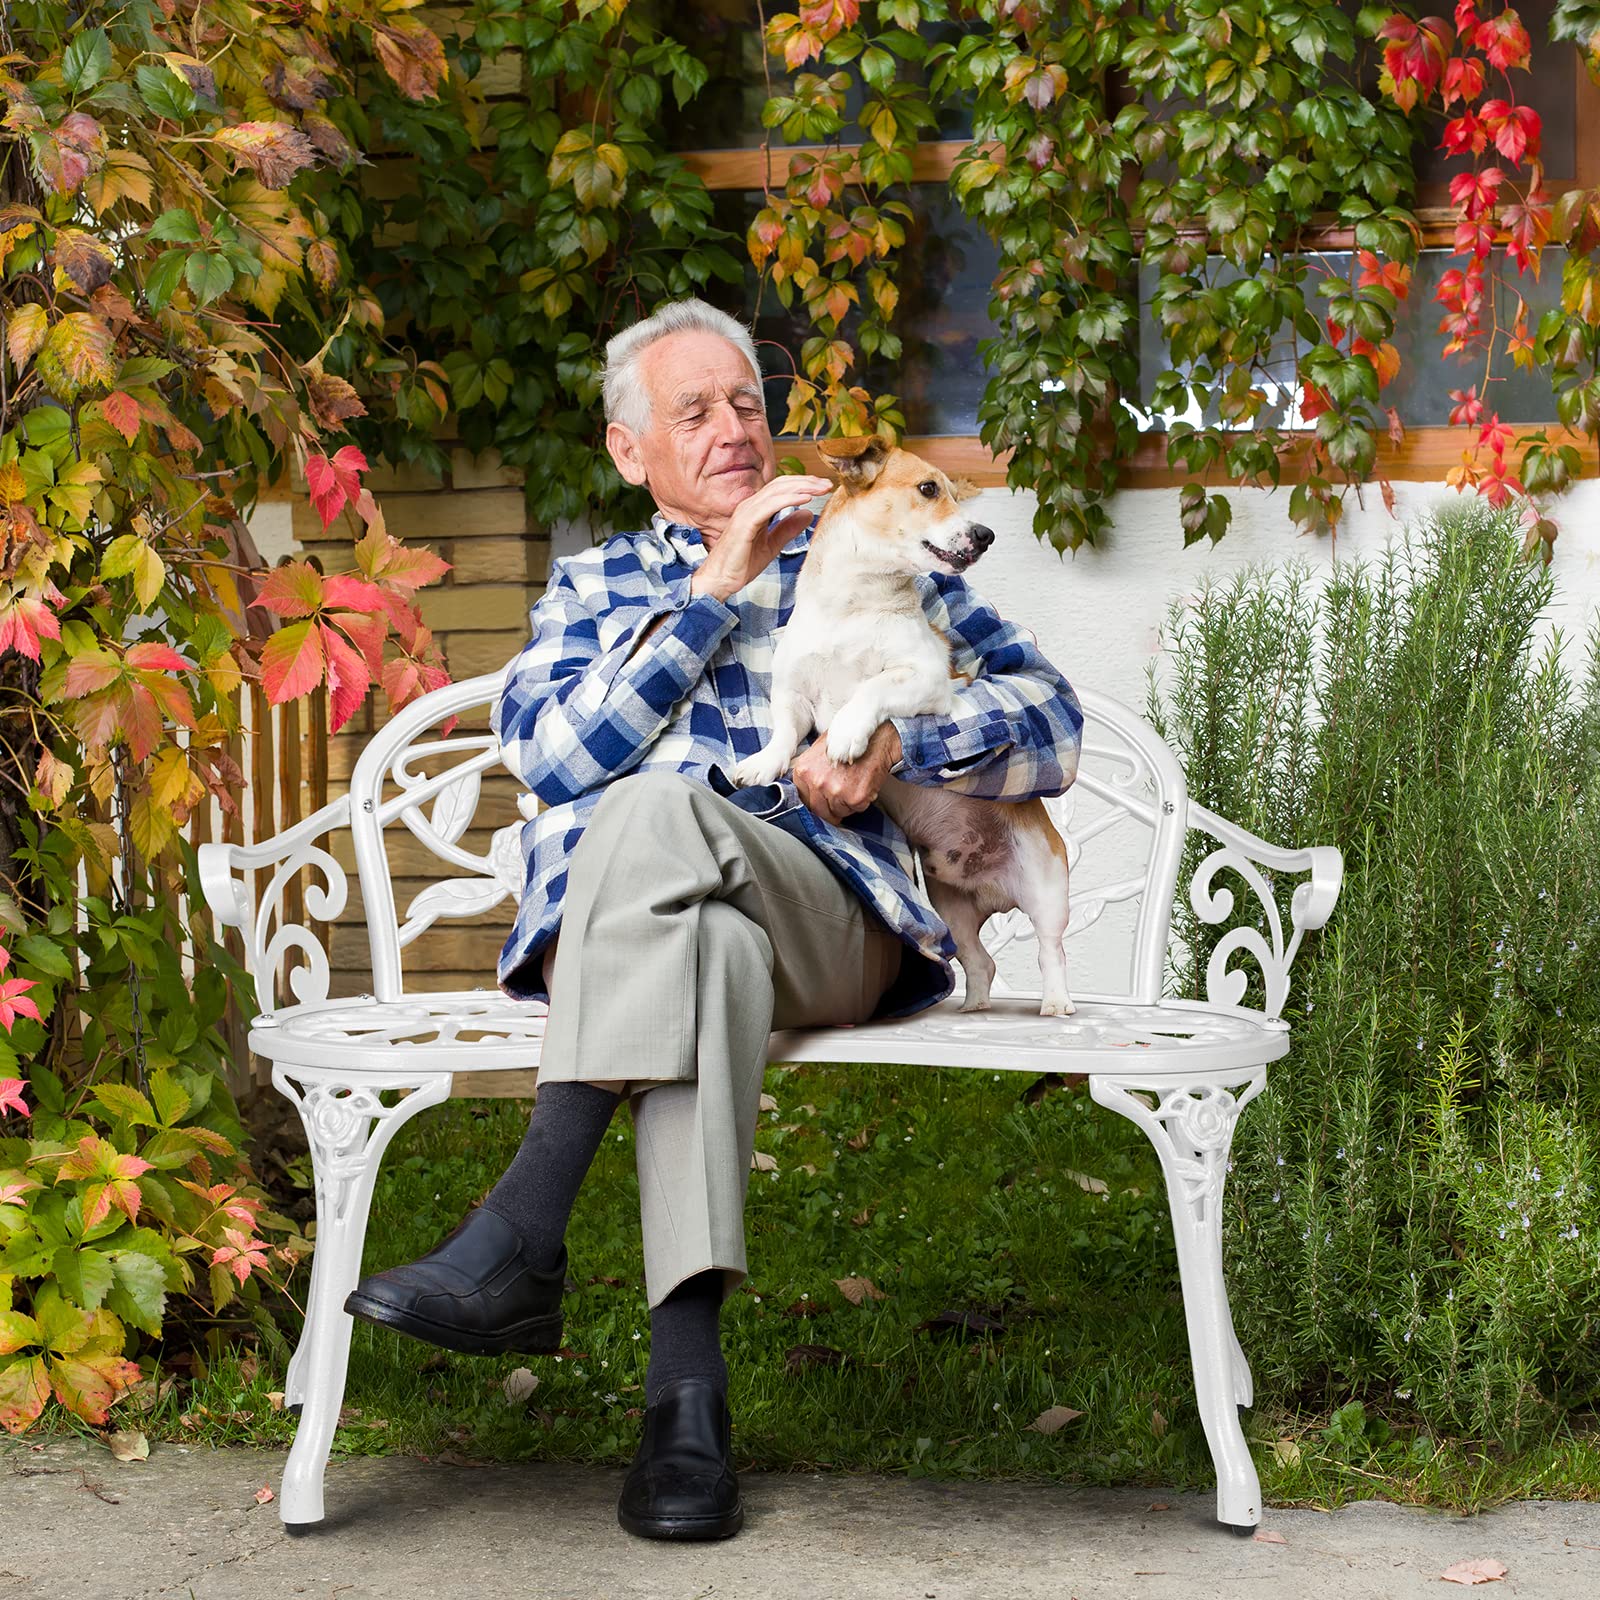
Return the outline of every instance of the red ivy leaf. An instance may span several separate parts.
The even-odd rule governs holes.
[[[1497,192],[1505,177],[1503,169],[1491,167],[1478,172],[1460,174],[1451,180],[1450,193],[1452,204],[1463,207],[1468,221],[1474,221],[1485,215],[1495,202]]]
[[[1528,68],[1531,49],[1530,38],[1516,11],[1509,7],[1497,17],[1481,23],[1477,27],[1475,42],[1487,57],[1490,65],[1505,73],[1514,67]]]
[[[1475,385],[1465,391],[1459,390],[1449,391],[1449,398],[1456,403],[1449,415],[1449,424],[1476,424],[1481,418],[1483,407],[1482,401],[1477,398]]]
[[[267,642],[261,654],[262,681],[270,704],[277,704],[306,695],[323,680],[325,664],[320,635],[309,621],[300,621],[278,631]]]
[[[261,585],[256,598],[250,604],[266,608],[278,616],[292,617],[310,616],[324,601],[324,580],[321,574],[306,561],[294,561],[275,568]]]
[[[1443,103],[1447,108],[1458,96],[1465,105],[1475,101],[1483,91],[1485,75],[1482,59],[1475,57],[1453,59],[1447,64],[1442,90]]]
[[[98,403],[100,411],[117,431],[131,444],[136,440],[142,421],[139,403],[125,392],[118,390],[105,395]]]
[[[337,733],[360,706],[366,694],[370,679],[367,663],[361,654],[336,630],[324,622],[319,625],[326,662],[330,704],[330,731]]]
[[[368,470],[368,463],[363,453],[354,445],[345,445],[330,459],[320,453],[309,455],[306,465],[306,475],[313,503],[326,529],[339,514],[347,502],[357,499],[363,493],[358,474]]]

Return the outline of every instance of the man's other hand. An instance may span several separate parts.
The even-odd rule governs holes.
[[[827,754],[825,732],[821,732],[811,745],[794,761],[790,772],[802,801],[819,818],[834,825],[874,803],[885,777],[902,754],[900,736],[891,722],[880,723],[862,756],[847,765],[833,761]]]
[[[770,565],[784,545],[802,530],[811,513],[796,510],[814,498],[830,493],[836,486],[830,479],[800,474],[775,476],[741,502],[691,578],[691,589],[695,594],[709,593],[724,601],[749,583]],[[790,512],[769,529],[767,523],[779,512]]]

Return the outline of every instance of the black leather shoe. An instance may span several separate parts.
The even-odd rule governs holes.
[[[522,1255],[520,1236],[499,1213],[477,1206],[435,1248],[419,1260],[364,1277],[343,1303],[347,1314],[453,1351],[475,1354],[549,1354],[561,1349],[563,1321],[560,1305],[568,1262],[564,1245],[555,1267],[543,1273],[530,1268]]]
[[[730,1448],[731,1416],[720,1388],[707,1379],[684,1378],[665,1385],[657,1402],[645,1411],[642,1441],[623,1487],[618,1510],[619,1524],[629,1532],[648,1539],[713,1540],[731,1537],[743,1527],[744,1513]]]

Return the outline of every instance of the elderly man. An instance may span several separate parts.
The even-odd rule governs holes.
[[[670,304],[608,342],[604,383],[608,449],[625,480],[648,488],[658,508],[650,527],[558,561],[531,618],[534,638],[510,665],[494,718],[505,762],[545,804],[527,827],[528,885],[498,967],[504,993],[550,1001],[536,1103],[519,1153],[481,1205],[422,1260],[365,1278],[346,1302],[351,1313],[447,1348],[484,1353],[558,1350],[569,1211],[621,1097],[632,1100],[651,1336],[642,1441],[618,1505],[622,1527],[645,1537],[710,1540],[735,1534],[744,1518],[729,1447],[728,1371],[720,1349],[719,1309],[746,1274],[743,1214],[769,1031],[912,1014],[951,992],[954,941],[916,884],[911,847],[874,801],[885,774],[1007,800],[1062,793],[1075,776],[1083,715],[1065,679],[956,576],[922,581],[925,610],[973,681],[957,689],[952,717],[891,718],[855,763],[836,765],[816,739],[778,785],[736,790],[727,773],[767,741],[773,636],[788,616],[815,517],[801,508],[833,487],[827,478],[777,475],[754,344],[740,323],[695,299]]]

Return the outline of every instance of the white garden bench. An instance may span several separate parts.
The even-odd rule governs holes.
[[[1200,1413],[1218,1477],[1218,1520],[1245,1534],[1261,1520],[1259,1484],[1238,1413],[1252,1402],[1252,1376],[1233,1329],[1222,1268],[1221,1201],[1234,1123],[1290,1044],[1283,1012],[1290,966],[1305,931],[1324,925],[1339,895],[1343,858],[1336,847],[1277,848],[1189,800],[1179,761],[1146,721],[1109,697],[1078,687],[1085,720],[1081,767],[1071,791],[1048,804],[1068,843],[1072,887],[1069,937],[1083,934],[1113,904],[1132,901],[1133,943],[1127,988],[1107,994],[1074,991],[1075,1016],[1040,1018],[1033,997],[996,982],[991,1012],[959,1014],[960,993],[911,1019],[773,1034],[772,1062],[881,1063],[1086,1074],[1092,1099],[1138,1124],[1156,1147],[1168,1190]],[[510,1000],[493,985],[450,993],[407,992],[400,952],[440,918],[477,916],[524,888],[519,821],[499,828],[482,854],[462,847],[488,774],[508,781],[491,733],[433,730],[498,698],[501,672],[434,690],[395,715],[362,752],[347,794],[272,839],[253,845],[203,844],[198,854],[205,898],[222,923],[242,930],[261,1009],[249,1028],[249,1047],[272,1062],[272,1083],[296,1104],[309,1139],[315,1178],[316,1240],[304,1331],[287,1371],[285,1404],[301,1414],[277,1503],[286,1528],[302,1532],[323,1518],[323,1479],[344,1392],[352,1323],[342,1304],[358,1279],[374,1181],[383,1151],[403,1121],[450,1096],[454,1073],[533,1069],[539,1062],[545,1005]],[[1219,925],[1234,911],[1231,889],[1210,890],[1219,870],[1238,871],[1260,902],[1272,939],[1251,926],[1229,929],[1209,958],[1205,1002],[1161,997],[1171,911],[1188,828],[1217,840],[1189,883],[1190,902],[1202,920]],[[308,928],[283,922],[285,887],[307,866],[323,878],[304,894],[308,915],[332,923],[346,904],[346,880],[325,836],[349,827],[371,947],[372,994],[330,999],[328,954]],[[454,872],[417,893],[399,920],[384,835],[399,823]],[[1085,848],[1117,827],[1133,831],[1138,866],[1110,880],[1090,875],[1109,847]],[[1288,939],[1263,867],[1311,877],[1293,889]],[[1266,1009],[1243,1008],[1248,974],[1226,960],[1243,950],[1261,965]],[[990,950],[1033,933],[1015,912],[989,924]],[[379,1099],[384,1090],[407,1091],[391,1106]]]

